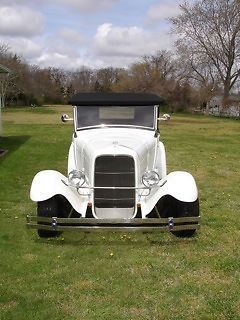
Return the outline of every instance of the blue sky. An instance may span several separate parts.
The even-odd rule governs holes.
[[[169,26],[166,19],[179,13],[179,6],[180,0],[74,0],[0,0],[0,44],[7,44],[13,52],[17,53],[26,59],[29,63],[39,65],[43,67],[51,66],[65,68],[79,68],[84,65],[95,68],[108,66],[125,67],[146,54],[153,54],[158,50],[173,48],[173,39],[169,32]]]

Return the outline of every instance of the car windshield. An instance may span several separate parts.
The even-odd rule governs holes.
[[[114,106],[78,106],[76,110],[76,122],[77,129],[80,129],[88,127],[103,126],[126,126],[143,127],[149,129],[154,129],[154,106],[120,106],[122,107]]]

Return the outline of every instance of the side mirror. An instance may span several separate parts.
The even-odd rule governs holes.
[[[160,121],[167,121],[171,119],[169,118],[171,118],[169,114],[163,114],[163,116],[157,119]]]
[[[61,117],[61,121],[65,123],[65,122],[72,121],[73,121],[73,118],[70,118],[67,114],[63,114]]]

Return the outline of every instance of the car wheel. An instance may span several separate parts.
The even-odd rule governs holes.
[[[37,203],[37,216],[40,217],[57,217],[58,213],[58,200],[56,196],[44,201],[42,201]],[[39,229],[38,228],[38,233],[39,237],[44,238],[55,237],[62,233],[58,231],[45,230]]]
[[[192,216],[197,217],[195,216],[199,216],[199,200],[198,198],[195,202],[185,203],[183,205],[183,210],[180,210],[178,217]],[[178,237],[191,237],[196,233],[196,229],[191,229],[193,230],[188,230],[174,231],[171,233]]]
[[[175,218],[186,217],[195,217],[199,216],[199,200],[197,199],[196,201],[192,202],[183,202],[178,200],[173,197],[168,195],[169,196],[165,196],[161,199],[160,200],[157,205],[158,210],[162,218],[166,218],[171,217]],[[172,231],[171,233],[178,237],[190,237],[194,235],[196,231],[196,229],[192,229],[194,230],[190,230]]]

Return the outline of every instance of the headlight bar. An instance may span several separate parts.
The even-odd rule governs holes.
[[[75,187],[78,189],[87,189],[92,190],[99,189],[116,190],[147,190],[151,191],[152,187],[146,187],[148,186],[142,187],[111,187],[103,186],[105,187],[97,186],[99,187],[85,186],[79,186],[77,187],[71,184],[68,184],[67,182],[62,179],[61,180],[66,186]],[[159,186],[157,187],[162,187],[167,181],[168,180],[164,180],[160,185],[156,185],[153,187]]]

